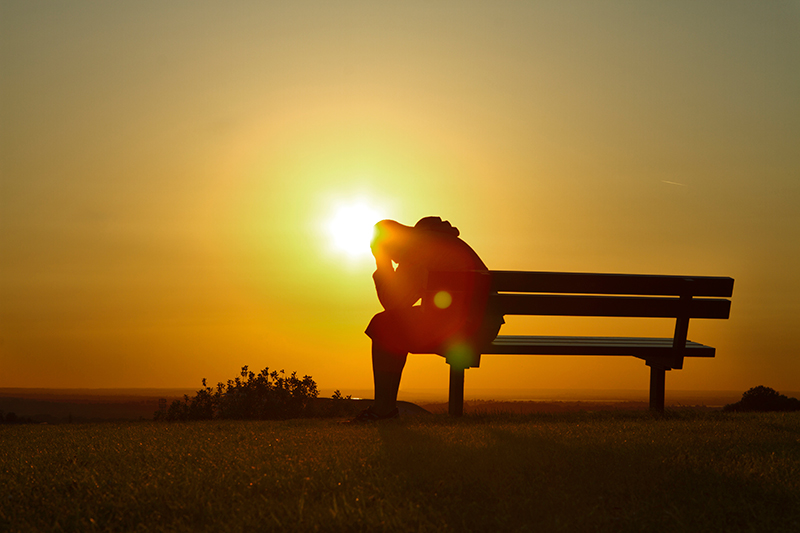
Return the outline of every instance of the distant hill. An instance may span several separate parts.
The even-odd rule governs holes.
[[[0,392],[0,411],[30,418],[38,422],[54,423],[123,420],[152,419],[153,413],[157,410],[159,398],[166,398],[170,401],[186,394],[194,394],[195,390],[191,389],[40,389],[2,388]]]
[[[0,411],[30,418],[38,422],[58,423],[75,422],[152,419],[160,398],[165,398],[170,402],[186,394],[193,396],[197,389],[161,389],[157,388],[105,389],[68,389],[0,388]],[[647,408],[647,391],[582,390],[553,390],[532,391],[512,390],[468,390],[467,403],[473,402],[475,410],[548,411]],[[702,406],[716,409],[739,399],[741,391],[667,391],[667,406]],[[441,390],[401,390],[400,399],[425,407],[434,412],[446,412],[446,387]],[[354,397],[371,397],[371,391],[341,391]],[[320,398],[330,397],[331,391],[320,391]],[[800,396],[798,392],[788,392],[793,396]],[[523,406],[521,402],[531,404]]]

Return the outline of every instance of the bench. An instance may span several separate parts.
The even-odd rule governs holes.
[[[449,413],[453,416],[463,415],[464,379],[465,368],[479,367],[481,354],[538,355],[633,356],[643,360],[650,369],[650,410],[664,412],[665,374],[667,370],[682,369],[684,357],[715,357],[715,348],[687,340],[689,320],[693,318],[714,319],[728,319],[734,280],[728,277],[716,277],[505,271],[484,272],[429,272],[422,304],[430,306],[444,295],[448,302],[455,301],[467,285],[477,283],[491,287],[488,305],[483,301],[476,304],[504,315],[611,317],[650,317],[675,319],[674,335],[666,338],[499,335],[479,353],[444,353],[450,366]]]

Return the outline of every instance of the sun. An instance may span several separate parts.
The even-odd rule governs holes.
[[[381,219],[378,211],[363,202],[338,205],[327,223],[327,230],[330,243],[335,250],[353,258],[370,255],[370,241],[372,237],[374,224]]]

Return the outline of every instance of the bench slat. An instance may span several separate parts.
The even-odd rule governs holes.
[[[674,296],[687,295],[711,297],[731,297],[734,281],[729,277],[651,275],[539,272],[505,271],[491,271],[493,290],[500,292],[528,292],[596,294],[643,295],[655,295]]]
[[[587,355],[653,357],[667,357],[674,356],[672,338],[637,338],[615,337],[533,336],[522,336],[502,335],[497,337],[487,349],[483,350],[483,354],[546,355]],[[682,353],[683,357],[715,357],[715,348],[688,340]]]
[[[493,297],[497,303],[497,311],[503,314],[516,315],[631,317],[656,317],[663,318],[684,316],[690,318],[729,318],[731,300],[719,299],[693,299],[689,302],[683,302],[678,298],[661,297],[655,298],[628,296],[619,297],[615,296],[542,295],[538,294],[512,294],[504,293]]]

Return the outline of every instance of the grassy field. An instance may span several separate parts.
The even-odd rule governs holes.
[[[433,414],[370,426],[344,426],[332,420],[301,420],[277,422],[232,422],[29,425],[0,427],[0,531],[241,531],[245,530],[350,531],[800,531],[800,414],[743,414],[674,412],[659,420],[642,411],[544,414],[481,414],[455,419]]]

